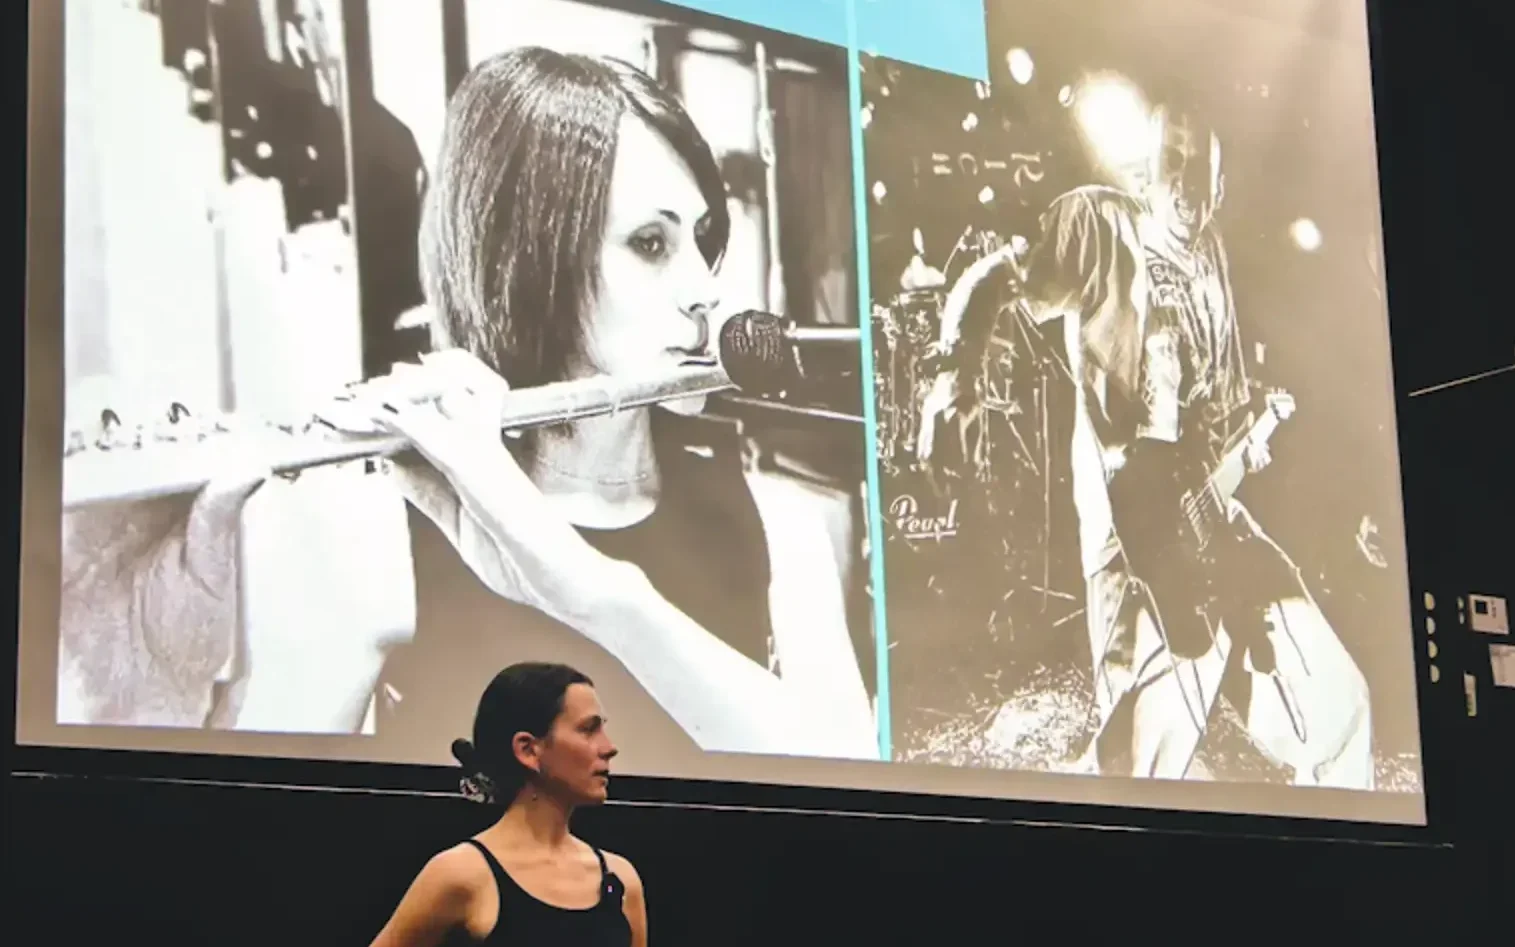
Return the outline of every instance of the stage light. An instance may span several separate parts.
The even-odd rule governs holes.
[[[1086,146],[1097,163],[1118,180],[1124,181],[1132,167],[1145,167],[1151,148],[1151,110],[1140,90],[1123,76],[1108,74],[1088,78],[1081,82],[1074,95],[1074,117]]]
[[[1298,248],[1306,252],[1315,252],[1322,246],[1323,238],[1318,226],[1311,220],[1307,218],[1300,218],[1292,223],[1289,230],[1291,238]]]
[[[1034,74],[1034,63],[1029,53],[1025,49],[1015,48],[1008,51],[1006,55],[1006,62],[1013,80],[1019,84],[1024,85],[1030,82]]]
[[[1074,100],[1074,92],[1072,87],[1068,85],[1064,85],[1059,89],[1058,96],[1058,100],[1059,104],[1066,108],[1072,105]]]

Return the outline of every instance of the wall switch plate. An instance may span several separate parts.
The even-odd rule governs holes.
[[[1468,598],[1468,616],[1470,626],[1474,631],[1489,634],[1506,635],[1510,633],[1508,603],[1503,597],[1475,594],[1470,594]]]

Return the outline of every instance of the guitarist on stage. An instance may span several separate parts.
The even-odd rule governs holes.
[[[943,368],[924,404],[919,453],[928,460],[937,422],[968,420],[976,410],[971,380],[1001,316],[1018,312],[1043,325],[1061,317],[1069,365],[1077,389],[1071,457],[1099,729],[1086,760],[1102,774],[1184,778],[1223,685],[1261,751],[1294,771],[1295,783],[1367,790],[1373,786],[1369,693],[1363,676],[1303,584],[1297,569],[1231,494],[1242,478],[1267,464],[1266,436],[1276,419],[1248,412],[1253,408],[1223,244],[1213,218],[1223,196],[1219,140],[1205,124],[1174,110],[1159,107],[1152,115],[1153,146],[1139,167],[1124,169],[1120,188],[1085,186],[1058,197],[1043,217],[1040,242],[1023,258],[1008,247],[973,264],[948,295],[936,354]]]

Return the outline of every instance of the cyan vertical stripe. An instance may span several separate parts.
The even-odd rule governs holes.
[[[675,4],[730,19],[936,70],[981,80],[988,80],[988,57],[984,0],[672,0]]]
[[[872,314],[868,196],[862,123],[862,95],[859,22],[852,14],[857,0],[849,0],[847,40],[854,219],[856,251],[856,281],[862,341],[861,350],[861,376],[865,431],[866,513],[868,520],[870,584],[875,649],[876,721],[881,759],[892,759],[891,682],[883,521],[879,470],[874,355],[871,318]]]
[[[884,528],[879,470],[875,376],[871,330],[869,204],[864,147],[860,58],[866,53],[970,78],[988,80],[988,54],[983,0],[677,0],[681,6],[846,48],[848,57],[850,123],[859,325],[865,329],[861,357],[865,429],[866,483],[877,701],[876,716],[880,755],[885,760],[892,758],[892,724]]]

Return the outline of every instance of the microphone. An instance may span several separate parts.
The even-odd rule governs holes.
[[[770,375],[773,385],[770,394],[780,394],[790,385],[804,380],[807,374],[801,349],[842,344],[856,347],[861,345],[862,333],[858,327],[825,326],[821,327],[798,326],[771,314],[748,310],[728,320],[722,328],[722,351],[730,347],[752,352],[754,356],[770,364],[783,367],[784,372]]]
[[[803,350],[814,352],[817,347],[845,345],[860,349],[862,334],[857,327],[801,327],[761,311],[746,311],[728,320],[721,330],[721,349],[756,359],[760,363],[775,366],[774,370],[764,374],[768,390],[759,392],[746,388],[740,392],[723,396],[721,403],[738,408],[751,408],[806,421],[864,424],[865,419],[861,416],[811,404],[795,404],[786,396],[815,387],[804,365]]]
[[[723,333],[730,331],[757,340],[759,345],[770,346],[786,342],[795,346],[830,344],[861,344],[862,334],[858,327],[835,326],[799,326],[773,315],[757,311],[747,311],[730,319],[723,328]]]
[[[274,474],[289,476],[316,467],[388,456],[411,447],[408,439],[390,434],[358,434],[340,431],[316,416],[299,427],[256,424],[243,428],[220,420],[209,428],[197,424],[176,404],[163,424],[124,432],[105,423],[105,432],[90,445],[78,431],[69,438],[63,461],[63,508],[65,512],[97,504],[126,502],[197,492],[211,480],[216,453],[224,449],[227,437],[242,439],[247,453],[265,459]],[[735,390],[758,395],[779,394],[798,372],[792,353],[782,343],[785,329],[776,315],[749,311],[727,321],[718,334],[719,356],[697,357],[672,370],[644,376],[600,376],[508,391],[501,406],[501,432],[554,425],[690,397]]]

